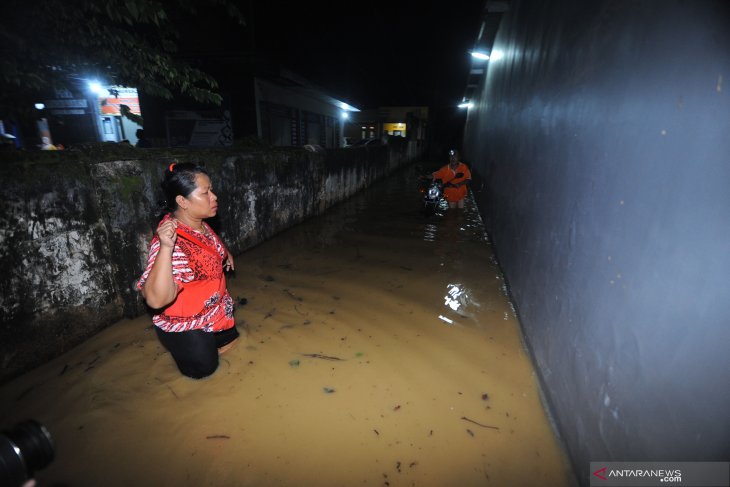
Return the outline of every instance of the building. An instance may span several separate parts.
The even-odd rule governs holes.
[[[275,146],[291,146],[312,145],[330,149],[342,147],[344,138],[343,121],[358,113],[358,109],[327,94],[322,90],[312,85],[308,81],[285,69],[281,69],[277,76],[257,76],[254,80],[254,93],[258,136],[262,141]]]
[[[404,139],[417,141],[419,148],[425,144],[428,121],[428,107],[422,106],[391,106],[365,110],[353,114],[346,123],[344,131],[345,137],[355,142],[370,139],[380,139],[386,141],[394,137],[400,137]]]

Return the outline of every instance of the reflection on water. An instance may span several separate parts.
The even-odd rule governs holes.
[[[57,441],[57,458],[37,476],[43,485],[102,486],[246,486],[371,485],[464,486],[569,485],[566,464],[542,408],[533,371],[521,343],[518,326],[502,288],[502,280],[478,214],[471,200],[464,211],[450,210],[425,218],[420,212],[420,193],[415,189],[419,168],[411,168],[325,213],[237,257],[237,276],[228,282],[232,295],[246,304],[236,309],[236,321],[244,336],[236,348],[225,354],[215,375],[200,382],[182,377],[151,331],[147,317],[120,322],[65,355],[0,388],[0,413],[8,425],[26,417],[46,424]]]

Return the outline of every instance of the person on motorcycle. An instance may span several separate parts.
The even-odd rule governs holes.
[[[459,160],[459,152],[453,149],[449,151],[449,163],[430,175],[425,176],[429,179],[438,179],[442,181],[444,189],[444,197],[448,203],[450,208],[464,208],[464,201],[467,194],[467,185],[471,178],[471,174],[469,168]]]

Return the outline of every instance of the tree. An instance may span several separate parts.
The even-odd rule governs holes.
[[[56,89],[68,88],[81,80],[96,78],[105,84],[136,87],[146,94],[169,99],[176,93],[186,95],[199,102],[219,105],[221,100],[216,79],[175,56],[179,39],[177,21],[184,15],[193,16],[202,9],[219,9],[239,25],[245,25],[243,15],[230,0],[170,0],[165,2],[144,0],[4,0],[0,28],[0,117],[11,115],[23,118],[42,95]]]

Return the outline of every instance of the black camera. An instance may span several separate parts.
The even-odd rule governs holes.
[[[27,420],[17,424],[8,430],[0,432],[0,486],[17,487],[33,477],[33,473],[47,466],[54,459],[54,445],[51,435],[44,426],[33,420]]]

